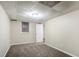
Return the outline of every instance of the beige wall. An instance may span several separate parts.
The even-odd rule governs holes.
[[[5,56],[10,46],[9,39],[10,41],[10,22],[8,17],[3,9],[1,5],[0,6],[0,57]]]
[[[53,46],[60,50],[64,51],[74,56],[75,54],[75,56],[79,56],[79,10],[74,12],[58,17],[54,19],[52,19],[46,22],[45,25],[45,34],[46,44],[48,44],[48,45],[53,47]]]
[[[29,32],[22,32],[21,29],[21,22],[19,21],[11,21],[11,44],[13,45],[18,44],[31,43],[35,42],[35,24],[33,23],[29,23]]]

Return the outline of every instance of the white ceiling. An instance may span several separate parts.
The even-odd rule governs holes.
[[[3,1],[5,2],[0,2],[8,15],[11,20],[25,21],[28,22],[34,22],[39,23],[40,22],[44,22],[51,19],[52,18],[54,18],[60,15],[63,15],[64,13],[71,12],[71,10],[75,10],[74,9],[76,5],[76,9],[78,9],[79,3],[77,2],[61,2],[56,5],[52,7],[50,7],[46,5],[36,2],[30,1],[31,2],[27,1],[6,1],[8,2]],[[74,7],[72,7],[73,5]]]

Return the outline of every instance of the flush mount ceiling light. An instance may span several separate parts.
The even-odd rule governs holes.
[[[35,11],[31,11],[29,12],[25,12],[25,16],[24,14],[25,17],[29,17],[33,19],[39,19],[43,17],[43,14],[39,12]]]
[[[35,17],[39,17],[39,13],[34,13],[36,12],[32,13],[32,16]]]
[[[42,17],[41,13],[40,13],[36,11],[32,11],[34,12],[30,12],[29,15],[32,17]]]

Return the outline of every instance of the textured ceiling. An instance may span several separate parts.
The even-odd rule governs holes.
[[[2,1],[4,2],[0,2],[1,6],[2,5],[10,19],[13,20],[23,21],[28,22],[34,22],[39,23],[44,22],[51,19],[51,18],[55,18],[56,17],[70,12],[75,10],[79,10],[79,2],[71,1],[67,2],[69,1],[61,1],[63,2],[55,1]],[[37,16],[34,16],[35,15]]]
[[[27,1],[17,1],[19,2],[11,1],[12,2],[9,1],[7,2],[0,2],[4,8],[11,20],[15,20],[16,19],[21,21],[34,22],[42,22],[52,18],[53,17],[54,17],[60,14],[60,12],[58,12],[55,10],[46,5],[44,5],[38,2],[33,2],[29,1],[31,2]],[[32,15],[28,15],[31,13],[36,13],[40,14],[36,17],[32,17]]]

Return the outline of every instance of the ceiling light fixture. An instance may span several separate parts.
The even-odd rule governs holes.
[[[27,14],[33,18],[41,18],[43,15],[40,13],[36,11],[31,11],[33,12],[30,12]]]
[[[24,16],[27,17],[31,18],[32,19],[40,19],[45,16],[41,13],[37,11],[28,11],[30,12],[25,12]]]
[[[39,13],[32,13],[33,18],[34,17],[38,17],[39,15]]]

